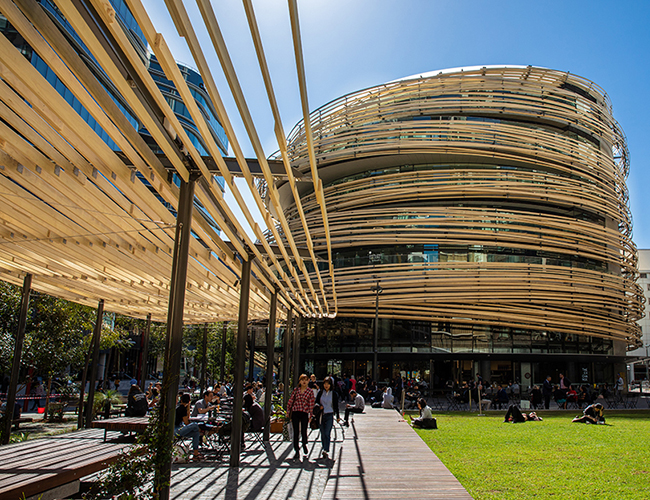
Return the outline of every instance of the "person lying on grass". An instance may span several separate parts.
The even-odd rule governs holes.
[[[583,415],[576,417],[571,421],[574,423],[601,424],[605,424],[605,419],[603,415],[603,405],[600,403],[596,403],[589,406],[583,410]]]
[[[504,423],[510,422],[514,423],[518,423],[530,421],[542,421],[542,418],[538,416],[535,412],[530,412],[529,414],[523,413],[520,410],[516,405],[510,405],[504,419]]]

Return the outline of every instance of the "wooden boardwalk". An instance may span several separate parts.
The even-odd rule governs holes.
[[[77,490],[79,486],[78,480],[82,477],[105,468],[106,464],[114,461],[122,450],[131,445],[123,442],[103,442],[103,431],[97,429],[85,430],[3,446],[0,449],[0,500],[15,500],[39,494],[57,488],[62,488],[52,498],[60,498]]]
[[[325,489],[322,500],[354,500],[397,499],[401,500],[414,499],[472,499],[470,495],[408,424],[400,421],[400,416],[395,410],[366,408],[365,414],[353,415],[355,419],[345,431],[345,438],[336,455]]]

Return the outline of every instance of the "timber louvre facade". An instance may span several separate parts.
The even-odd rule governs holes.
[[[591,81],[568,73],[541,68],[508,66],[449,70],[411,77],[348,94],[310,113],[314,150],[326,203],[338,306],[338,318],[303,321],[301,355],[306,369],[321,376],[334,370],[370,376],[372,367],[375,296],[370,287],[380,282],[378,350],[379,379],[418,374],[441,386],[446,380],[480,372],[489,380],[539,382],[549,373],[564,372],[574,381],[612,383],[615,370],[624,370],[625,351],[640,344],[638,320],[643,314],[643,294],[637,284],[637,251],[631,239],[631,218],[625,181],[630,167],[625,135],[613,117],[608,95]],[[302,183],[301,200],[317,254],[326,255],[326,233],[312,188]],[[307,142],[302,122],[288,136],[288,152],[294,168],[306,173],[309,169]],[[297,245],[303,246],[301,223],[287,183],[276,182]]]

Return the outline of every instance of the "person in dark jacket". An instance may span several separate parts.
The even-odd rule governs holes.
[[[550,405],[550,401],[553,394],[553,386],[551,383],[551,377],[549,374],[546,379],[543,383],[542,392],[544,399],[544,404],[546,409],[549,409]]]
[[[508,406],[509,402],[509,397],[506,390],[501,386],[499,384],[498,389],[496,394],[496,398],[495,402],[499,409],[501,409],[503,404],[503,406]]]
[[[253,402],[247,410],[251,418],[251,430],[252,430],[257,432],[263,430],[265,421],[264,412],[259,403]]]
[[[125,416],[130,417],[144,417],[148,410],[148,402],[146,396],[137,384],[137,380],[132,380],[130,389],[127,398],[127,407],[125,412]]]
[[[542,407],[543,396],[541,391],[537,385],[535,385],[531,391],[530,398],[531,406],[533,409],[537,409]]]
[[[315,405],[320,408],[320,426],[321,442],[323,450],[322,453],[322,458],[327,459],[329,454],[330,448],[331,432],[333,425],[334,417],[340,421],[338,395],[333,389],[333,382],[330,377],[326,377],[323,382],[323,388],[319,390],[315,400]]]

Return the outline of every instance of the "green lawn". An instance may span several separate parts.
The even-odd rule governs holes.
[[[520,500],[532,498],[617,500],[650,498],[650,411],[625,412],[605,411],[607,425],[572,424],[571,418],[581,412],[575,410],[567,412],[538,412],[545,419],[541,422],[503,423],[504,412],[481,417],[475,414],[457,413],[434,414],[438,420],[438,430],[416,430],[421,437],[475,499]]]

